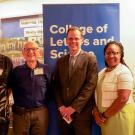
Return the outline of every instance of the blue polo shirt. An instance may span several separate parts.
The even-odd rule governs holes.
[[[47,104],[47,91],[49,91],[49,87],[50,73],[48,69],[48,66],[44,64],[42,64],[38,62],[38,63],[35,69],[30,69],[26,64],[26,63],[23,65],[15,67],[12,72],[10,76],[9,85],[11,88],[13,93],[14,103],[16,105],[22,107],[28,108],[32,108],[45,105]]]

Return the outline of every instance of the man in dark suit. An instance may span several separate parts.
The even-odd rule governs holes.
[[[91,114],[92,110],[93,95],[97,82],[97,63],[95,55],[93,54],[88,53],[82,50],[81,51],[81,46],[83,43],[83,34],[81,30],[77,27],[72,27],[68,29],[67,33],[66,42],[68,46],[70,54],[67,55],[63,57],[58,60],[56,65],[55,80],[56,85],[55,88],[55,93],[58,112],[58,121],[61,135],[91,135],[91,128],[92,118]]]

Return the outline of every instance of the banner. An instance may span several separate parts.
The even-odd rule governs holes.
[[[100,69],[104,67],[104,63],[103,52],[104,45],[111,40],[114,40],[119,41],[119,10],[119,4],[69,4],[63,5],[59,4],[61,5],[43,5],[43,17],[44,21],[43,25],[44,31],[44,41],[45,59],[45,63],[49,64],[52,70],[53,70],[55,63],[57,59],[58,58],[68,53],[68,49],[65,43],[65,39],[66,33],[69,27],[73,25],[80,27],[83,31],[85,39],[83,46],[82,44],[82,49],[87,51],[90,52],[92,51],[97,57],[99,68]]]
[[[119,22],[119,4],[115,3],[111,4],[67,4],[47,5],[43,5],[43,21],[44,49],[44,53],[45,63],[49,64],[50,67],[52,72],[53,72],[57,59],[67,54],[68,54],[68,48],[66,44],[66,39],[65,39],[68,28],[72,26],[76,26],[81,27],[79,28],[83,30],[84,39],[85,38],[83,46],[82,44],[82,49],[91,53],[93,53],[96,55],[99,67],[99,70],[103,68],[105,66],[104,63],[103,49],[107,42],[112,41],[114,40],[119,41],[120,37]],[[53,130],[57,129],[56,123],[54,121],[57,119],[53,118],[52,118],[49,135],[58,135],[57,131]],[[51,109],[55,109],[54,105]],[[49,111],[54,113],[56,111],[52,110],[54,111]],[[53,113],[51,117],[55,116]],[[55,129],[51,129],[51,128],[55,128]]]

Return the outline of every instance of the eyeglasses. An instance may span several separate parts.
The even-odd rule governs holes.
[[[105,55],[110,56],[111,55],[115,56],[119,54],[120,54],[120,52],[116,52],[110,51],[112,52],[105,52]]]
[[[77,42],[81,40],[83,38],[66,38],[70,41],[76,41]]]
[[[39,49],[37,48],[24,48],[24,51],[28,52],[32,51],[35,52]]]

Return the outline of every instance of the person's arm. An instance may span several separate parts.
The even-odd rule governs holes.
[[[9,104],[10,106],[13,105],[14,102],[12,93],[12,89],[10,87],[8,90],[8,94]]]
[[[60,94],[61,96],[61,90],[60,92],[61,88],[60,81],[58,68],[59,62],[59,61],[58,59],[56,66],[53,78],[54,88],[55,98],[58,109],[60,109],[61,106],[63,106],[61,98]]]
[[[92,96],[95,90],[97,83],[98,73],[97,69],[97,65],[96,56],[95,55],[87,54],[89,55],[88,58],[88,62],[86,76],[85,82],[82,87],[79,94],[78,95],[73,102],[72,101],[71,107],[75,109],[75,111],[80,113],[88,101]]]
[[[126,69],[124,69],[122,70],[121,68],[121,73],[117,76],[117,80],[118,86],[117,85],[118,91],[117,89],[118,93],[118,97],[117,98],[112,104],[103,114],[104,117],[108,118],[112,116],[122,109],[128,100],[130,95],[133,88],[133,77],[130,71]]]
[[[125,104],[128,100],[129,96],[131,92],[131,90],[121,89],[119,89],[118,92],[118,97],[117,98],[112,104],[102,115],[103,117],[108,118],[112,116],[122,109]]]
[[[11,59],[6,56],[3,56],[6,58],[2,60],[6,61],[3,63],[5,63],[4,70],[4,77],[5,75],[4,79],[5,78],[3,82],[3,85],[5,83],[8,90],[8,83],[9,77],[13,69],[13,65]]]
[[[96,122],[99,126],[102,126],[106,120],[106,118],[101,115],[101,114],[98,110],[97,106],[95,105],[92,111],[92,113]]]
[[[44,69],[45,75],[45,79],[47,80],[46,87],[47,89],[46,94],[46,98],[48,104],[54,97],[53,88],[54,88],[53,85],[53,79],[51,78],[53,78],[51,74],[49,66],[45,64]]]

